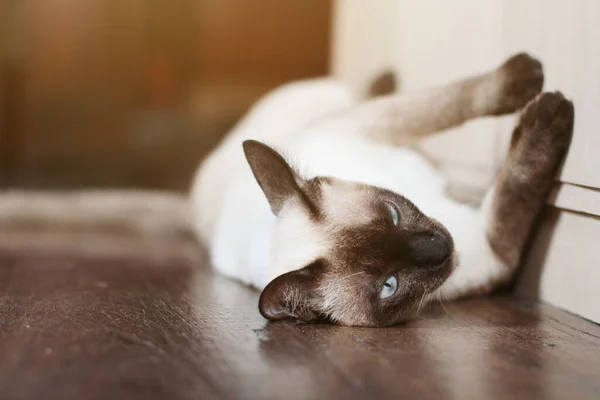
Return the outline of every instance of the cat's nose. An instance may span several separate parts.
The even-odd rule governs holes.
[[[415,266],[420,267],[435,267],[440,265],[446,261],[452,254],[452,243],[447,237],[437,232],[424,232],[422,233],[414,233],[409,241],[409,247],[411,250],[412,260]]]

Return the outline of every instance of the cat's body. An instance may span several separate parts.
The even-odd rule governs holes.
[[[170,234],[191,228],[209,250],[211,263],[219,272],[262,290],[259,309],[267,319],[328,320],[346,325],[385,326],[413,317],[424,302],[437,297],[451,298],[486,292],[512,277],[534,222],[544,202],[560,162],[568,147],[573,123],[573,105],[559,93],[540,93],[543,81],[541,64],[525,54],[515,56],[494,71],[437,88],[411,94],[390,94],[364,100],[352,93],[345,85],[332,79],[316,79],[286,85],[263,98],[199,167],[191,191],[191,211],[181,199],[155,197],[156,211],[135,192],[126,197],[125,205],[119,206],[119,193],[106,195],[113,207],[102,204],[102,199],[23,194],[0,197],[0,224],[31,220],[51,225],[62,220],[100,225],[108,219],[148,233],[163,232]],[[473,118],[514,112],[526,106],[515,129],[507,160],[479,208],[459,203],[446,195],[446,179],[411,145],[424,137],[461,124]],[[68,208],[80,211],[80,218],[70,218]],[[137,203],[143,209],[135,219],[131,217]],[[158,208],[165,213],[156,220]]]
[[[384,188],[403,195],[414,203],[427,215],[438,220],[450,230],[462,258],[469,263],[496,264],[494,255],[486,244],[479,210],[456,201],[447,196],[445,179],[421,153],[409,147],[393,147],[364,137],[354,130],[363,129],[350,115],[336,115],[359,103],[357,99],[343,83],[331,79],[318,79],[288,85],[272,93],[249,113],[250,123],[243,121],[198,170],[192,193],[192,203],[195,208],[196,225],[203,239],[209,246],[212,265],[221,272],[262,290],[273,278],[301,267],[311,256],[293,248],[324,239],[309,233],[307,238],[299,227],[298,238],[291,240],[291,248],[277,251],[285,254],[284,259],[274,261],[275,228],[276,220],[243,155],[242,142],[247,139],[260,140],[272,145],[282,152],[301,173],[304,179],[325,176]],[[483,272],[479,277],[489,279]],[[470,285],[465,280],[465,291]]]
[[[309,321],[323,317],[347,325],[388,325],[411,317],[424,302],[436,297],[451,299],[464,295],[486,292],[511,278],[520,260],[521,252],[569,142],[573,117],[573,106],[558,93],[546,93],[532,100],[541,90],[544,79],[540,62],[520,53],[492,72],[415,94],[395,94],[361,101],[340,83],[332,80],[307,81],[282,87],[263,100],[197,171],[193,192],[197,229],[210,250],[212,264],[222,273],[263,290],[260,305],[261,314],[270,319],[292,318]],[[420,154],[409,146],[420,139],[481,116],[507,114],[518,110],[529,103],[515,131],[508,160],[478,209],[448,198],[444,177]],[[242,146],[249,164],[242,162]]]

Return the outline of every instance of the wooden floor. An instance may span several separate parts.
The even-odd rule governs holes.
[[[504,297],[471,300],[430,310],[419,321],[388,329],[358,329],[324,325],[266,324],[257,311],[257,293],[210,272],[201,253],[190,245],[155,240],[147,243],[92,235],[0,234],[0,399],[86,399],[369,399],[600,399],[600,327],[560,310]]]

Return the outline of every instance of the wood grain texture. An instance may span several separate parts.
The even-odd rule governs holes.
[[[125,238],[85,236],[61,236],[45,234],[2,234],[0,242],[0,399],[193,399],[232,398],[247,399],[390,398],[453,399],[596,399],[600,397],[600,327],[551,307],[505,297],[475,299],[434,308],[417,321],[388,329],[349,328],[325,325],[267,324],[256,310],[258,293],[214,274],[207,267],[204,254],[188,243],[143,242]]]

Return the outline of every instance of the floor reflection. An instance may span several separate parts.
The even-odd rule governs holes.
[[[332,398],[355,399],[379,398],[472,399],[597,398],[600,391],[600,327],[555,309],[505,297],[471,299],[434,307],[407,324],[385,329],[355,328],[316,324],[266,323],[257,310],[259,292],[214,273],[207,265],[205,254],[196,247],[166,242],[159,245],[97,240],[106,253],[90,252],[92,236],[83,248],[80,241],[55,243],[25,237],[0,246],[0,378],[0,398],[38,399],[119,398],[167,399],[218,398],[279,399]]]

